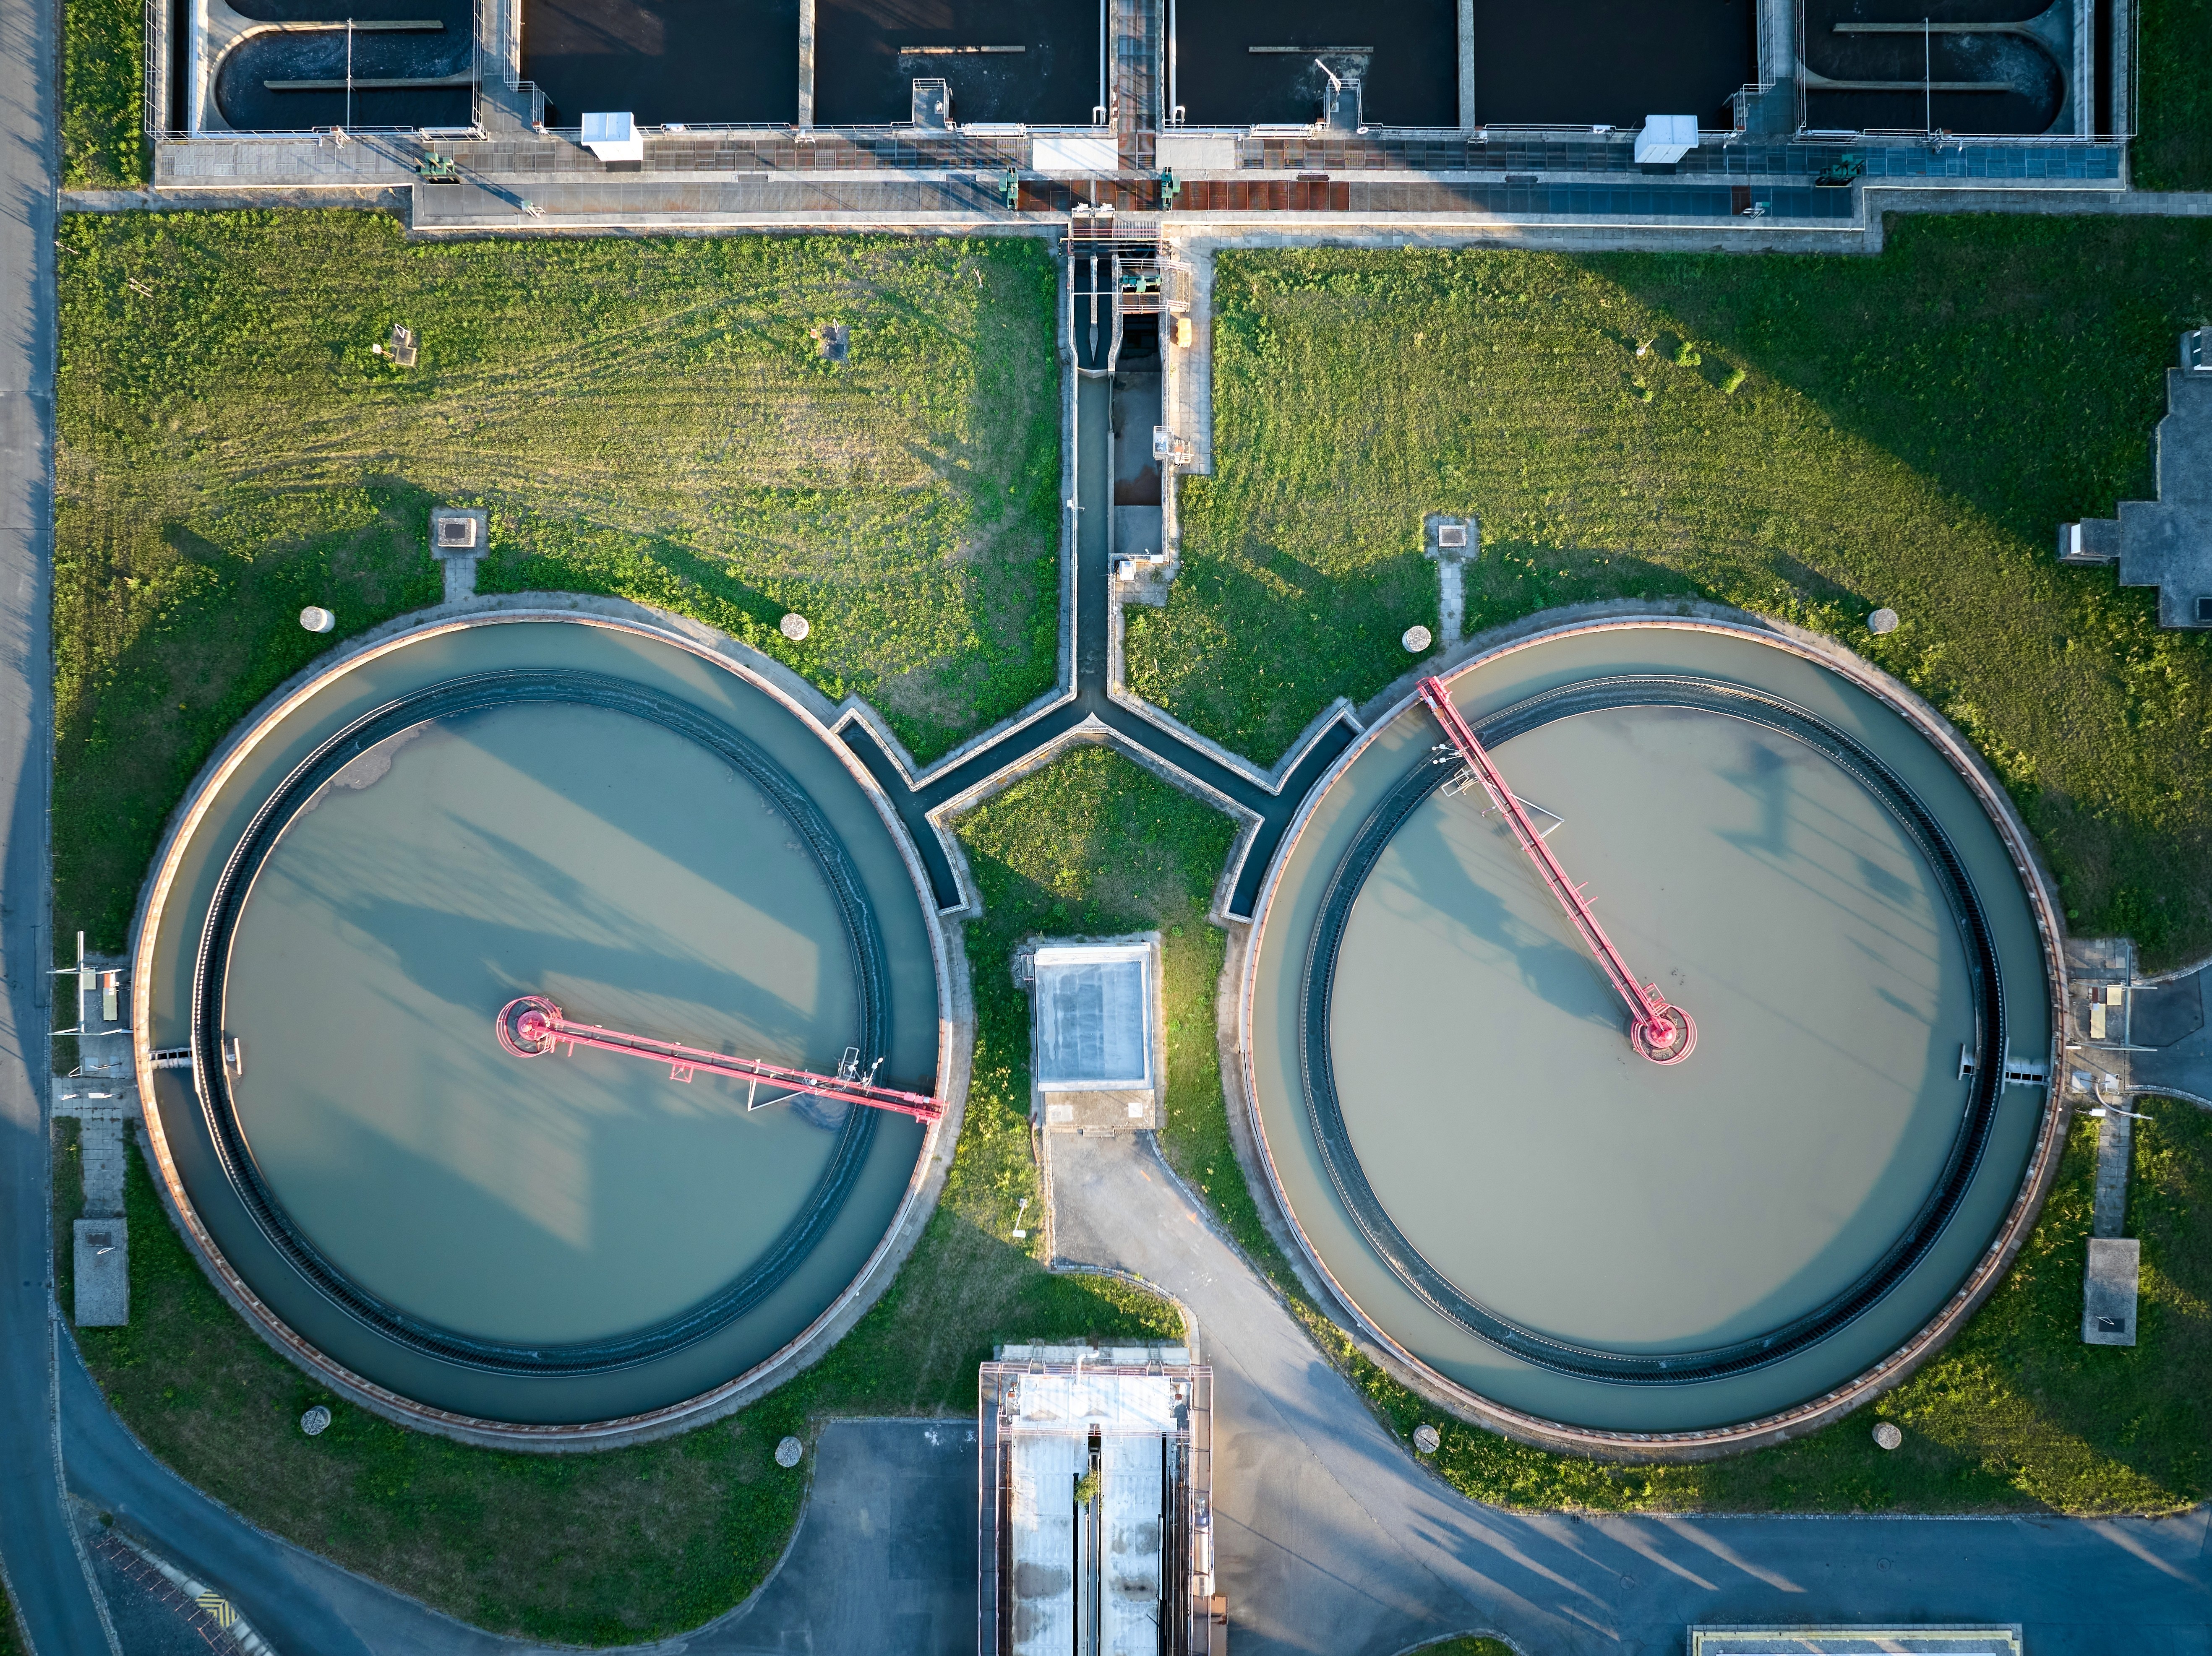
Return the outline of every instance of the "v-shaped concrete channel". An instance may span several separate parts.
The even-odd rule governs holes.
[[[1129,694],[1121,681],[1113,572],[1115,462],[1112,398],[1122,320],[1117,310],[1114,258],[1152,251],[1148,244],[1097,238],[1068,243],[1061,288],[1061,350],[1069,369],[1064,428],[1070,455],[1064,541],[1071,554],[1063,579],[1060,684],[1022,713],[925,767],[917,767],[872,709],[849,704],[838,731],[890,798],[917,843],[940,909],[956,913],[973,907],[949,824],[957,815],[1074,743],[1102,741],[1233,816],[1243,828],[1214,901],[1218,919],[1249,919],[1266,869],[1302,801],[1359,731],[1351,707],[1342,700],[1323,712],[1272,771],[1226,750]]]

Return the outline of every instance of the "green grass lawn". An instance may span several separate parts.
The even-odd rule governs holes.
[[[2139,14],[2137,138],[2131,153],[2132,183],[2143,189],[2199,191],[2212,187],[2212,0],[2143,0]]]
[[[144,6],[137,0],[65,0],[62,6],[63,52],[61,159],[63,186],[75,190],[138,186],[148,178],[148,149],[143,136]]]
[[[57,656],[56,935],[86,928],[95,948],[118,949],[161,825],[213,743],[269,689],[348,634],[440,597],[440,575],[425,544],[434,503],[484,504],[493,517],[480,591],[556,589],[616,594],[694,616],[773,654],[835,695],[866,693],[916,751],[929,756],[1048,688],[1055,672],[1060,459],[1050,258],[1040,242],[819,238],[409,244],[388,215],[336,212],[66,216],[61,224],[54,639]],[[419,364],[401,371],[368,351],[398,322],[417,331]],[[830,318],[852,325],[851,360],[836,366],[818,356],[808,330]],[[337,632],[318,639],[294,622],[309,603],[336,612]],[[814,624],[803,645],[776,630],[791,609]]]
[[[768,648],[829,688],[867,693],[924,754],[1017,706],[1051,680],[1058,458],[1048,259],[1036,245],[769,240],[411,246],[374,215],[306,214],[64,221],[57,563],[58,931],[116,944],[161,821],[213,742],[259,696],[327,646],[293,623],[307,602],[336,609],[343,636],[436,597],[422,533],[434,500],[483,501],[495,517],[484,586],[614,591],[686,611]],[[1128,659],[1137,688],[1254,757],[1270,759],[1331,695],[1369,695],[1406,669],[1398,633],[1435,615],[1433,574],[1416,552],[1423,511],[1480,511],[1486,550],[1470,574],[1471,630],[1588,597],[1711,597],[1836,634],[1929,695],[1993,758],[2059,868],[2078,930],[2130,930],[2154,960],[2212,944],[2212,640],[2156,631],[2148,596],[2051,562],[2051,526],[2142,491],[2172,332],[2212,303],[2212,225],[1906,220],[1880,261],[1318,252],[1224,254],[1216,303],[1217,476],[1184,485],[1185,571],[1165,611],[1131,613]],[[322,1393],[229,1313],[175,1237],[134,1159],[131,1326],[80,1336],[115,1407],[159,1456],[257,1522],[483,1627],[596,1644],[676,1633],[742,1597],[782,1547],[804,1483],[768,1458],[775,1439],[836,1413],[965,1413],[990,1344],[1016,1338],[1173,1338],[1170,1308],[1102,1279],[1051,1277],[1010,1231],[1037,1187],[1027,1126],[1029,1010],[1007,968],[1023,936],[1161,931],[1170,1056],[1164,1151],[1333,1357],[1403,1435],[1427,1416],[1304,1299],[1234,1162],[1222,1098],[1213,1002],[1224,941],[1203,919],[1232,835],[1229,822],[1121,758],[1091,749],[1028,778],[959,823],[987,908],[966,935],[979,1031],[968,1116],[943,1204],[884,1300],[816,1368],[728,1421],[646,1448],[551,1459],[463,1448],[348,1409],[312,1441],[295,1421]],[[2202,1498],[2212,1477],[2212,1115],[2159,1105],[2139,1137],[2130,1230],[2145,1243],[2142,1345],[2092,1350],[2077,1338],[2091,1158],[2081,1134],[2019,1266],[1954,1344],[1906,1386],[1802,1443],[1705,1466],[1620,1468],[1547,1454],[1446,1421],[1440,1471],[1480,1500],[1613,1509],[2159,1511]],[[422,329],[422,364],[403,374],[366,352],[395,319]],[[836,369],[814,356],[805,328],[833,316],[855,322],[854,361]],[[75,1210],[74,1139],[58,1139],[58,1243]],[[1868,1436],[1876,1416],[1904,1426],[1908,1447],[1884,1456]],[[804,646],[773,632],[786,607],[817,622]],[[1860,625],[1883,602],[1907,625],[1877,642]]]
[[[2152,963],[2212,949],[2212,635],[2160,631],[2150,592],[2117,588],[2112,573],[2056,565],[2055,525],[2150,491],[2149,448],[2179,329],[2212,318],[2212,224],[2135,220],[1894,219],[1881,258],[1587,257],[1504,252],[1241,251],[1218,258],[1213,329],[1216,475],[1181,483],[1183,569],[1164,610],[1130,611],[1127,648],[1132,688],[1242,752],[1270,761],[1332,695],[1370,696],[1413,664],[1396,641],[1409,623],[1437,623],[1434,572],[1418,552],[1425,511],[1479,513],[1485,551],[1468,573],[1468,633],[1565,603],[1609,597],[1703,597],[1777,616],[1841,638],[1935,701],[1997,766],[2057,870],[2075,930],[2131,933]],[[1905,618],[1899,632],[1875,640],[1863,620],[1885,604]]]

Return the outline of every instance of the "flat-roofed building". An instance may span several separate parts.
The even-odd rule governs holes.
[[[981,1370],[979,1387],[980,1652],[992,1656],[1200,1656],[1225,1649],[1226,1609],[1213,1574],[1211,1494],[1211,1369],[1191,1363],[1186,1347],[1003,1346]]]

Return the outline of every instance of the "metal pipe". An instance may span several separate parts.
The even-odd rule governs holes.
[[[871,1078],[880,1060],[862,1077],[858,1049],[850,1047],[836,1077],[825,1076],[759,1059],[726,1054],[568,1020],[558,1005],[543,996],[524,996],[511,1002],[499,1012],[495,1027],[500,1046],[514,1055],[528,1058],[553,1055],[563,1041],[574,1051],[580,1046],[668,1063],[672,1079],[690,1083],[698,1072],[749,1081],[790,1088],[783,1096],[811,1095],[849,1104],[898,1112],[927,1122],[939,1119],[943,1107],[936,1098],[876,1085]],[[757,1102],[749,1095],[748,1109],[782,1101],[781,1097]]]
[[[1419,693],[1508,823],[1517,842],[1629,1010],[1631,1043],[1640,1054],[1658,1064],[1680,1063],[1695,1048],[1697,1028],[1686,1013],[1668,1003],[1656,985],[1642,985],[1598,921],[1583,889],[1572,881],[1454,703],[1443,679],[1429,676],[1419,682]]]

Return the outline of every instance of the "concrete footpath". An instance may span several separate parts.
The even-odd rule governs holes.
[[[2206,1508],[2168,1520],[1588,1518],[1497,1511],[1463,1501],[1432,1476],[1382,1427],[1346,1380],[1319,1356],[1279,1301],[1207,1224],[1160,1159],[1148,1134],[1055,1138],[1051,1153],[1054,1251],[1063,1260],[1133,1272],[1177,1296],[1196,1318],[1202,1359],[1215,1368],[1218,1544],[1236,1652],[1383,1656],[1454,1632],[1491,1632],[1534,1656],[1679,1653],[1687,1624],[1793,1621],[2022,1622],[2034,1656],[2204,1656],[2212,1652],[2212,1562]]]

